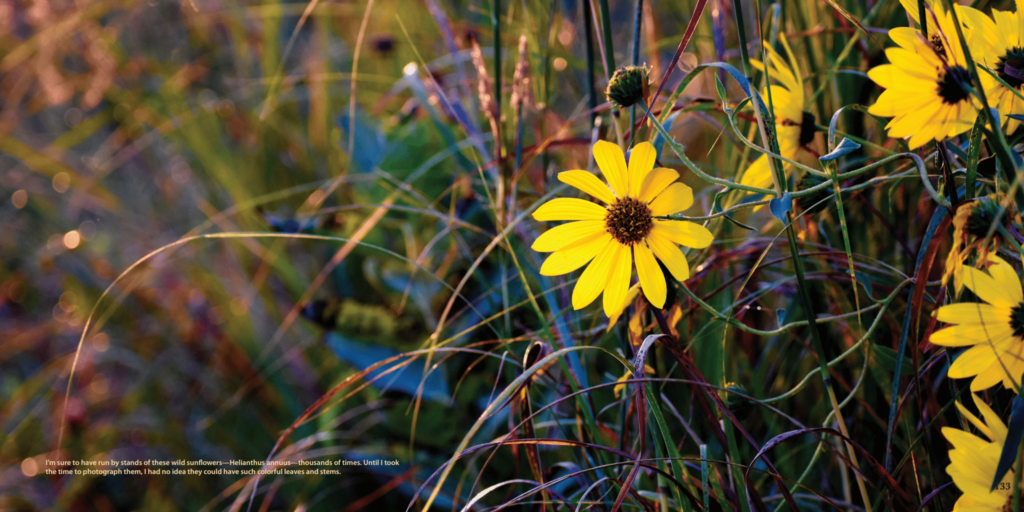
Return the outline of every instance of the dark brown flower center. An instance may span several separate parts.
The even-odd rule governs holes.
[[[1011,309],[1010,322],[1015,337],[1024,338],[1024,302]]]
[[[805,111],[803,114],[800,126],[800,137],[799,142],[800,146],[804,146],[814,141],[816,130],[816,119],[814,115]]]
[[[652,212],[647,203],[631,197],[625,197],[619,199],[609,207],[605,220],[606,228],[615,240],[625,245],[632,245],[644,239],[649,233],[653,226]]]
[[[947,71],[942,76],[938,85],[938,94],[945,104],[954,105],[969,98],[969,94],[968,89],[973,87],[973,80],[970,74],[964,67],[958,65],[949,67]]]
[[[942,37],[942,36],[936,33],[932,33],[929,37],[929,42],[936,53],[944,60],[947,55]]]
[[[998,72],[998,76],[1014,89],[1020,89],[1024,82],[1024,48],[1018,46],[1008,50],[1006,54],[999,59],[995,68]]]

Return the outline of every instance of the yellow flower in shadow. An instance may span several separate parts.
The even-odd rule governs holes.
[[[813,141],[816,133],[815,119],[813,115],[804,111],[805,100],[802,76],[797,62],[785,39],[779,39],[787,55],[788,63],[771,47],[766,48],[769,59],[767,70],[768,76],[772,78],[780,85],[770,85],[771,103],[774,120],[775,135],[777,139],[781,156],[791,160],[795,160],[801,147]],[[740,184],[769,190],[773,186],[772,169],[768,156],[764,153],[745,170],[740,179]],[[788,178],[794,165],[783,161],[783,169]],[[753,61],[753,66],[764,72],[767,66],[758,61]],[[768,88],[761,99],[767,104]]]

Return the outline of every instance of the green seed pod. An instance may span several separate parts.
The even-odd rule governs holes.
[[[645,102],[649,92],[649,68],[645,65],[640,66],[625,66],[615,71],[610,80],[605,93],[608,100],[618,107],[628,107],[641,102]]]

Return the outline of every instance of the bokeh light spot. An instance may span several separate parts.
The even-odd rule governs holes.
[[[52,181],[52,185],[55,191],[59,193],[65,193],[68,189],[70,185],[70,175],[65,172],[60,172],[54,176]]]
[[[77,248],[80,244],[81,240],[81,236],[78,230],[73,230],[68,232],[64,235],[63,240],[64,245],[68,250]]]
[[[24,208],[27,204],[28,199],[28,195],[26,191],[22,189],[18,189],[12,196],[12,203],[16,209],[20,209]]]

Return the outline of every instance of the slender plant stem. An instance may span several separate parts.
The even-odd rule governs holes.
[[[594,55],[593,28],[591,22],[592,17],[591,12],[590,0],[585,0],[581,2],[583,9],[583,22],[585,30],[586,56],[587,94],[589,99],[590,113],[590,126],[592,131],[594,129],[597,116],[596,109],[598,105],[594,80]]]
[[[612,38],[611,19],[608,0],[599,0],[601,14],[606,66],[606,79],[610,80],[611,76],[615,69],[613,43]]]
[[[739,41],[739,46],[743,72],[749,82],[751,79],[745,24],[743,13],[743,6],[740,0],[734,0],[733,5],[737,28],[737,34]]]
[[[634,32],[631,64],[636,67],[639,63],[640,43],[643,15],[643,0],[636,0],[636,4],[634,16]],[[630,107],[630,122],[631,132],[635,129],[636,123],[635,117],[636,111],[636,106],[635,104]],[[639,130],[635,130],[631,136],[635,140],[636,134]]]

